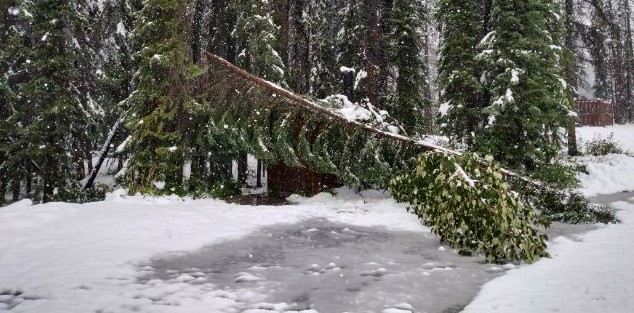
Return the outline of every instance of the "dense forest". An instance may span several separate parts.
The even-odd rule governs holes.
[[[237,160],[239,181],[245,179],[247,153],[255,155],[265,164],[281,161],[342,175],[346,183],[387,185],[386,171],[408,165],[400,164],[417,153],[350,131],[328,126],[328,120],[279,109],[274,95],[259,91],[256,106],[274,109],[245,111],[240,103],[254,100],[239,93],[253,89],[225,83],[221,70],[207,65],[206,50],[252,74],[309,99],[342,99],[375,114],[373,122],[390,121],[390,132],[418,139],[431,135],[444,135],[455,149],[489,155],[509,169],[542,180],[549,180],[544,171],[560,164],[568,133],[568,153],[576,154],[574,98],[604,99],[614,104],[616,123],[631,123],[634,113],[632,102],[634,66],[630,0],[500,0],[466,1],[438,0],[92,0],[0,0],[0,192],[15,200],[27,197],[46,202],[73,194],[92,170],[95,153],[110,136],[113,140],[105,147],[110,157],[119,159],[119,182],[132,191],[146,193],[205,193],[230,180],[232,163]],[[335,152],[337,143],[346,147],[355,142],[368,142],[357,148]],[[309,140],[289,143],[299,127]]]

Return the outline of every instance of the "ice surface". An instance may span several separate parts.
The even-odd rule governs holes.
[[[460,257],[455,251],[440,251],[438,240],[429,234],[422,234],[418,232],[394,231],[381,227],[372,228],[331,222],[325,219],[316,218],[292,225],[265,228],[242,239],[209,246],[196,251],[180,255],[159,257],[144,265],[153,270],[138,278],[141,283],[159,280],[169,282],[184,276],[194,277],[192,272],[203,272],[208,280],[221,290],[235,291],[244,288],[257,291],[261,294],[253,299],[258,303],[253,303],[243,298],[241,306],[250,312],[315,310],[321,312],[444,312],[466,305],[474,295],[480,285],[504,272],[491,272],[481,258]],[[278,304],[278,309],[261,305],[262,301],[269,304]]]

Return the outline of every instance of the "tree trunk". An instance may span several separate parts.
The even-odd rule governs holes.
[[[12,184],[12,201],[18,201],[20,196],[20,182],[16,181],[13,181]]]
[[[309,58],[310,54],[309,45],[310,42],[308,30],[303,21],[303,13],[306,9],[306,0],[289,0],[289,17],[288,65],[289,77],[288,82],[291,89],[301,94],[305,94],[309,92],[310,66]]]
[[[238,156],[237,163],[237,168],[238,174],[237,178],[238,183],[242,185],[246,185],[247,176],[248,172],[248,156],[246,152],[240,152]]]
[[[263,165],[261,160],[258,160],[257,163],[257,167],[256,176],[257,174],[256,181],[256,186],[257,188],[261,188],[262,186],[262,171]]]
[[[625,60],[627,80],[626,85],[626,101],[624,109],[625,118],[625,122],[632,122],[633,118],[634,110],[632,90],[633,85],[634,73],[634,50],[632,39],[631,16],[631,12],[630,1],[624,1],[624,6],[626,25],[626,33],[625,48],[626,60]]]
[[[201,42],[201,32],[202,20],[203,12],[205,8],[205,2],[202,0],[195,0],[194,6],[194,10],[191,33],[191,43],[192,59],[194,63],[199,64],[201,57],[201,49],[202,51]]]
[[[364,0],[365,19],[367,28],[366,32],[365,47],[366,66],[367,76],[368,98],[371,103],[376,106],[379,106],[378,77],[380,61],[379,47],[380,45],[379,18],[378,12],[379,8],[379,0]]]
[[[575,25],[574,22],[574,5],[573,0],[565,0],[565,39],[564,76],[568,86],[568,98],[571,103],[571,109],[573,109],[575,105],[574,100],[576,96],[574,93],[577,88],[577,77],[575,69],[576,60],[575,56],[576,56],[574,44]],[[576,136],[576,126],[575,124],[576,118],[569,118],[567,125],[567,142],[568,154],[571,156],[575,156],[579,154]]]

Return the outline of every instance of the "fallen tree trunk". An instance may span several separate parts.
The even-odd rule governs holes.
[[[206,62],[223,68],[238,76],[244,80],[266,89],[274,95],[282,96],[288,103],[300,107],[309,111],[329,117],[337,121],[342,124],[362,129],[379,137],[407,144],[425,151],[441,152],[453,156],[462,156],[461,152],[444,147],[386,131],[377,128],[370,125],[353,120],[348,119],[335,111],[300,96],[273,83],[249,73],[218,56],[205,51],[203,54]],[[535,186],[543,187],[542,183],[516,173],[510,170],[505,169],[501,169],[500,172],[507,176],[515,178]]]

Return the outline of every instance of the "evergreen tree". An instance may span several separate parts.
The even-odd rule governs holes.
[[[422,40],[423,24],[425,13],[421,3],[415,0],[395,0],[391,23],[393,28],[391,34],[390,61],[396,68],[398,72],[396,80],[396,100],[390,111],[393,117],[402,124],[407,132],[411,134],[423,131],[431,122],[424,119],[424,108],[430,105],[427,99],[423,99],[423,90],[427,83],[425,79],[426,67],[421,54],[423,44]]]
[[[528,0],[524,1],[498,0],[493,2],[491,16],[492,31],[482,40],[483,50],[480,57],[485,63],[484,81],[491,94],[491,100],[485,111],[488,115],[488,124],[483,131],[477,134],[476,143],[477,150],[492,155],[509,166],[534,171],[538,165],[547,164],[557,155],[560,148],[560,137],[556,134],[559,127],[565,126],[568,118],[569,104],[566,92],[566,85],[560,75],[562,71],[559,63],[563,49],[559,44],[560,34],[552,25],[560,25],[560,11],[555,3],[549,0]]]
[[[248,71],[267,80],[274,82],[282,86],[286,86],[285,79],[285,67],[278,53],[274,48],[278,30],[278,26],[273,23],[271,4],[268,0],[243,0],[238,2],[241,10],[235,9],[240,12],[237,20],[233,34],[238,44],[239,50],[237,58],[237,64]]]
[[[481,66],[476,59],[478,52],[478,44],[483,37],[482,6],[478,1],[465,1],[439,0],[437,4],[438,8],[438,19],[440,24],[443,41],[440,50],[440,57],[438,66],[439,76],[439,84],[442,88],[441,97],[441,129],[444,134],[457,141],[462,141],[468,148],[472,148],[473,144],[472,134],[480,128],[483,120],[481,112],[485,99],[485,91],[480,81]]]
[[[77,11],[82,2],[71,3],[59,0],[48,0],[36,1],[26,0],[19,3],[16,7],[19,23],[10,34],[11,47],[4,57],[11,62],[7,80],[11,82],[20,82],[13,85],[14,101],[10,115],[1,129],[10,141],[5,166],[12,169],[11,179],[13,187],[20,185],[20,181],[25,180],[26,192],[30,192],[34,173],[37,179],[36,190],[45,202],[51,199],[55,191],[64,191],[76,187],[76,180],[83,168],[83,158],[82,153],[87,141],[87,129],[94,112],[87,102],[86,95],[82,91],[86,85],[83,67],[87,58],[86,47],[81,45],[81,39],[74,36],[84,28],[84,21]],[[10,125],[14,125],[14,129],[10,129]]]
[[[152,193],[172,192],[183,185],[183,169],[188,148],[188,134],[187,122],[190,116],[191,107],[196,105],[191,98],[189,78],[191,63],[187,38],[189,27],[187,13],[187,3],[183,0],[149,0],[144,2],[133,32],[133,38],[141,45],[138,54],[139,59],[138,84],[128,101],[132,109],[130,116],[126,123],[132,134],[125,148],[132,154],[126,170],[125,182],[132,192],[137,191]]]
[[[339,15],[341,11],[339,7],[343,4],[341,2],[325,0],[312,0],[309,9],[311,14],[308,18],[308,26],[310,30],[310,37],[309,64],[311,69],[309,77],[309,89],[308,93],[321,99],[325,98],[329,95],[341,93],[339,70],[340,66],[354,66],[346,63],[337,64],[338,51],[337,46],[337,32],[344,29],[337,23],[344,19]]]

